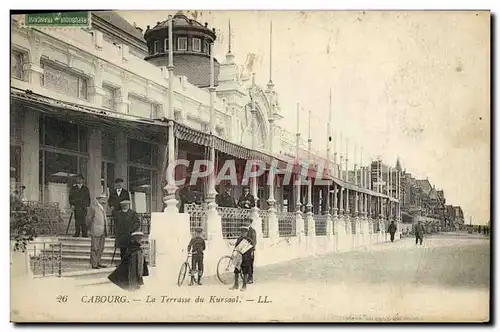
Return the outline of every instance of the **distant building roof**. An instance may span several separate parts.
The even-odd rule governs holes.
[[[420,187],[425,194],[430,195],[432,190],[432,187],[428,179],[422,180],[417,179],[416,181],[416,185]]]
[[[92,14],[106,21],[117,28],[130,35],[144,42],[145,42],[143,34],[135,27],[117,13],[113,11],[93,11]]]

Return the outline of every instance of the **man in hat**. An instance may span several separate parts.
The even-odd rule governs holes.
[[[130,209],[130,200],[124,200],[120,202],[121,209],[115,213],[115,248],[120,248],[120,256],[122,260],[125,255],[129,242],[130,234],[140,229],[140,221],[139,217],[136,212]]]
[[[192,267],[193,273],[191,276],[190,286],[194,285],[194,271],[198,271],[197,280],[198,285],[201,285],[201,278],[203,274],[204,264],[203,266],[204,255],[204,251],[206,248],[205,241],[202,237],[202,229],[196,227],[195,234],[190,241],[187,248],[188,252],[192,250]]]
[[[246,187],[243,189],[243,193],[242,195],[238,201],[238,207],[245,209],[250,209],[254,207],[255,205],[255,200],[253,196],[253,195],[250,194],[250,191],[248,187]]]
[[[237,206],[235,200],[231,195],[231,187],[227,185],[225,187],[225,191],[222,193],[216,195],[216,202],[219,207],[231,207],[233,208]]]
[[[246,222],[246,226],[248,229],[248,238],[250,238],[253,249],[250,258],[250,263],[248,277],[247,283],[252,285],[253,281],[254,262],[255,258],[255,252],[257,244],[257,237],[255,229],[251,226],[253,221],[251,218],[245,220]]]
[[[114,190],[110,192],[109,201],[108,199],[108,204],[113,213],[113,215],[118,211],[120,210],[120,202],[126,200],[130,200],[130,195],[128,191],[122,187],[123,183],[123,179],[119,178],[117,178],[114,182]]]
[[[100,263],[105,244],[106,230],[107,219],[105,206],[107,199],[106,194],[102,194],[97,197],[95,202],[89,208],[86,219],[86,224],[91,240],[91,245],[90,260],[93,269],[105,268],[106,266]]]
[[[392,220],[388,228],[388,232],[390,233],[390,238],[391,242],[394,242],[395,236],[396,230],[397,232],[397,227],[394,221],[395,220]]]
[[[420,220],[419,220],[416,226],[415,232],[416,240],[416,242],[417,246],[420,241],[420,245],[422,245],[424,233],[425,233],[425,229]]]
[[[80,230],[83,237],[87,237],[87,229],[85,224],[87,212],[87,210],[90,205],[90,193],[88,187],[84,185],[84,180],[83,175],[79,174],[76,179],[77,183],[70,189],[69,196],[69,201],[70,205],[73,210],[75,221],[75,232],[74,237],[80,236]]]
[[[143,277],[149,275],[147,264],[141,244],[141,241],[144,234],[141,231],[131,232],[126,249],[126,253],[121,261],[120,265],[108,276],[109,280],[121,288],[127,290],[136,290],[144,285]]]
[[[229,289],[234,290],[239,289],[239,276],[242,272],[242,286],[241,291],[246,290],[247,281],[250,268],[251,264],[251,257],[252,257],[254,248],[248,235],[248,227],[243,225],[240,229],[240,236],[235,243],[235,247],[234,251],[236,256],[235,258],[234,281],[234,285]]]
[[[194,204],[196,200],[196,198],[192,190],[191,186],[187,185],[186,185],[179,190],[179,196],[180,204],[179,211],[180,213],[184,213],[186,203],[187,204]]]

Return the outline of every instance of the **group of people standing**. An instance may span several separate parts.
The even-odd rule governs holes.
[[[422,245],[423,243],[423,237],[425,233],[425,229],[421,221],[417,221],[419,222],[415,225],[414,230],[416,238],[416,242],[417,246],[418,244]],[[397,227],[394,221],[391,221],[391,222],[388,227],[388,232],[390,235],[390,241],[394,243],[395,236],[396,230],[397,232]]]
[[[235,265],[234,274],[234,279],[233,290],[239,288],[239,277],[242,276],[242,292],[246,289],[247,284],[253,284],[253,276],[255,255],[255,251],[257,243],[257,238],[255,230],[251,225],[253,219],[246,219],[243,226],[240,227],[240,235],[237,240],[234,247],[234,261]],[[203,275],[204,263],[204,252],[206,249],[205,241],[202,236],[202,229],[198,228],[187,246],[187,250],[192,253],[192,270],[190,286],[196,284],[201,285],[201,279]],[[224,191],[216,196],[216,201],[219,207],[239,207],[245,209],[249,209],[255,206],[255,201],[248,188],[244,188],[243,194],[237,204],[231,194],[229,186]],[[188,186],[180,195],[181,198],[187,198],[187,200],[182,201],[180,210],[184,210],[184,204],[193,204],[188,200],[194,197],[190,188]]]
[[[131,203],[129,192],[123,188],[123,179],[118,178],[114,182],[114,187],[108,198],[106,194],[102,193],[91,203],[89,189],[84,184],[84,176],[78,175],[76,184],[70,189],[69,200],[75,219],[75,237],[81,236],[86,237],[90,236],[91,241],[90,262],[93,269],[107,268],[101,262],[102,255],[105,247],[105,239],[108,234],[109,220],[106,205],[110,208],[112,217],[114,221],[115,250],[120,249],[120,265],[110,276],[110,280],[122,288],[138,288],[143,284],[142,277],[147,274],[147,265],[145,261],[140,242],[143,234],[140,230],[140,220],[138,214],[130,208]]]

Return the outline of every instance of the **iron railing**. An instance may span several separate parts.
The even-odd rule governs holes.
[[[206,204],[199,205],[195,204],[187,204],[183,207],[185,208],[185,212],[189,214],[190,220],[190,228],[191,234],[195,233],[196,228],[202,228],[204,235],[207,231],[207,215],[208,205]]]
[[[278,226],[279,236],[282,237],[291,237],[296,236],[296,216],[295,212],[279,212],[278,214],[277,212]]]
[[[316,236],[326,236],[326,231],[327,215],[321,215],[315,214],[313,216],[315,223],[315,230]]]
[[[143,235],[149,235],[151,227],[151,214],[149,213],[138,213],[140,224],[139,230],[145,234]],[[115,234],[115,223],[114,216],[112,215],[108,215],[108,222],[106,226],[107,228],[107,236],[114,236]]]
[[[217,211],[221,217],[222,229],[222,234],[224,239],[237,239],[240,235],[240,227],[245,225],[250,218],[251,220],[250,214],[251,210],[247,209],[236,208],[222,207],[217,207]]]
[[[34,242],[26,249],[25,253],[29,258],[29,262],[32,273],[36,276],[56,276],[61,277],[63,270],[63,258],[62,243],[58,242]]]

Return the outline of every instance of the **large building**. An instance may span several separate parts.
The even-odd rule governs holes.
[[[173,150],[175,157],[192,161],[209,158],[209,149],[214,146],[218,170],[226,160],[234,160],[240,174],[248,159],[260,160],[269,165],[275,160],[282,169],[288,163],[309,161],[309,174],[316,171],[320,163],[329,162],[324,176],[332,187],[314,186],[309,197],[307,184],[300,186],[300,192],[291,184],[283,181],[287,172],[296,178],[301,172],[294,168],[277,174],[273,187],[268,185],[269,168],[259,179],[254,193],[260,209],[267,210],[269,198],[279,211],[292,212],[310,208],[316,214],[327,213],[358,216],[364,213],[376,219],[399,220],[398,196],[402,194],[403,212],[412,215],[412,205],[436,216],[444,205],[444,195],[418,181],[411,182],[418,194],[410,193],[399,185],[399,178],[404,183],[412,179],[397,164],[396,168],[384,166],[380,160],[370,165],[347,165],[347,157],[336,151],[319,151],[311,147],[307,139],[283,129],[280,122],[284,120],[280,107],[278,89],[271,80],[265,87],[254,84],[251,76],[241,72],[229,47],[225,59],[214,59],[213,89],[211,85],[211,57],[213,43],[218,37],[208,23],[202,24],[180,12],[173,16],[171,33],[168,19],[142,29],[129,23],[115,12],[94,12],[92,16],[92,27],[84,29],[40,29],[24,27],[22,17],[12,17],[11,60],[11,153],[10,178],[12,187],[25,186],[24,198],[30,201],[57,204],[63,216],[69,214],[68,192],[78,174],[83,174],[92,196],[111,190],[115,178],[123,178],[125,187],[131,192],[133,209],[142,214],[163,210],[169,149]],[[208,181],[201,180],[194,184],[195,189],[207,197]],[[176,168],[177,175],[191,176],[192,168]],[[241,193],[242,183],[232,187],[232,194],[237,198]],[[169,65],[169,47],[172,43],[173,69]]]

